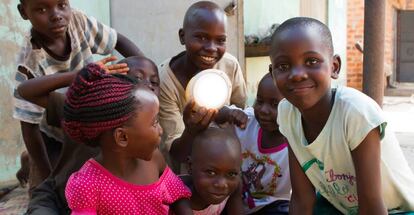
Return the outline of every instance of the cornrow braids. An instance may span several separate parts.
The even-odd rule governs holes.
[[[65,131],[73,140],[93,146],[97,146],[96,140],[102,132],[113,129],[122,125],[127,122],[130,117],[134,114],[138,100],[134,97],[133,92],[136,87],[136,81],[124,75],[113,75],[105,74],[105,71],[99,66],[95,64],[89,64],[79,72],[75,80],[71,85],[67,92],[64,108],[64,113],[63,127]]]

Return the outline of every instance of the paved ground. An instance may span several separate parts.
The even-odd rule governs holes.
[[[396,133],[396,135],[407,160],[412,170],[414,171],[414,94],[410,97],[384,97],[383,108],[385,113],[391,127],[392,126]]]

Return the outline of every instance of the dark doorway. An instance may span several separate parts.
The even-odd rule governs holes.
[[[398,18],[398,26],[397,47],[398,45],[397,54],[397,78],[396,76],[398,82],[414,82],[414,11],[399,11]]]

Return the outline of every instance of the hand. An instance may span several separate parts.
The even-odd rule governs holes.
[[[104,69],[107,74],[126,74],[129,70],[129,68],[126,63],[116,64],[110,65],[106,65],[107,63],[112,62],[117,60],[117,57],[115,56],[111,56],[100,60],[96,62],[95,63],[101,67],[103,69]]]
[[[217,113],[217,109],[207,109],[203,107],[202,107],[195,109],[195,102],[194,100],[190,100],[190,101],[185,107],[183,113],[183,119],[186,129],[191,133],[196,133],[206,129],[214,118]]]
[[[238,109],[229,108],[225,106],[224,107],[220,109],[217,115],[216,122],[220,123],[224,123],[227,122],[235,125],[241,128],[241,129],[245,129],[248,118],[248,117],[242,110]]]
[[[248,118],[248,117],[242,110],[236,109],[230,109],[228,115],[228,122],[234,124],[242,129],[245,129]]]

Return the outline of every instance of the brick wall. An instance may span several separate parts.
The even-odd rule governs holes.
[[[364,0],[348,0],[348,4],[347,43],[347,85],[360,90],[362,89],[362,69],[363,55],[355,47],[355,43],[359,41],[363,44],[364,6]],[[396,35],[397,29],[396,22],[397,10],[410,10],[414,9],[414,0],[386,0],[385,17],[385,29],[384,64],[384,74],[388,69],[395,73],[395,66],[396,60],[394,55],[396,43]]]

